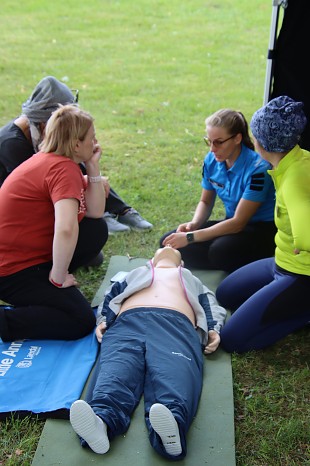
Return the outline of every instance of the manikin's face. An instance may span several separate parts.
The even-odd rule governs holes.
[[[173,248],[170,246],[166,246],[166,247],[158,249],[155,253],[153,260],[154,267],[156,267],[157,263],[162,260],[168,260],[172,262],[175,266],[179,266],[180,265],[182,260],[181,258],[181,254],[178,250]]]

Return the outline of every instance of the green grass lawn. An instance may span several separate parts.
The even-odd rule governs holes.
[[[85,295],[91,300],[105,273],[110,257],[116,255],[151,257],[162,234],[180,223],[190,219],[200,195],[201,166],[205,151],[203,140],[205,118],[218,108],[229,107],[242,111],[249,120],[254,111],[262,105],[271,16],[272,2],[264,0],[190,0],[183,2],[172,0],[106,0],[68,1],[26,0],[22,3],[12,0],[1,0],[0,125],[19,115],[22,103],[42,76],[53,75],[80,91],[80,105],[94,115],[98,138],[103,148],[102,171],[109,179],[112,187],[154,225],[154,230],[145,234],[133,233],[110,238],[104,249],[105,261],[99,269],[79,272],[78,277]],[[308,328],[263,351],[233,357],[236,439],[237,466],[289,466],[309,464],[309,367],[309,351]],[[42,427],[43,422],[11,420],[0,424],[0,465],[30,465]],[[222,208],[218,203],[216,215],[222,215]]]

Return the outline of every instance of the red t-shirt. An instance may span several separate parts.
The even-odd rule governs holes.
[[[54,204],[61,199],[73,198],[79,200],[78,222],[84,217],[86,209],[85,200],[85,190],[87,185],[77,163],[66,157],[54,154],[38,153],[17,167],[7,178],[0,189],[0,276],[6,276],[34,265],[52,260],[52,248],[54,233]]]

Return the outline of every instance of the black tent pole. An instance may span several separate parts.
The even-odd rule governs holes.
[[[272,80],[273,76],[273,64],[274,54],[277,36],[278,23],[279,15],[279,10],[281,3],[285,8],[287,5],[287,0],[272,0],[272,12],[270,33],[269,46],[268,50],[266,72],[265,81],[264,98],[263,103],[264,105],[269,101],[271,93]]]

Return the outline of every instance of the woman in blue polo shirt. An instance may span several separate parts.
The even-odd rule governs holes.
[[[242,113],[229,109],[222,109],[209,116],[206,120],[206,128],[207,136],[203,139],[210,148],[203,162],[202,194],[191,221],[179,225],[177,229],[164,235],[159,242],[161,246],[169,245],[180,250],[186,267],[193,267],[205,269],[218,269],[230,272],[246,264],[258,259],[273,256],[275,248],[274,238],[276,231],[274,215],[275,192],[271,177],[266,171],[272,167],[254,151],[254,146],[249,134],[247,121]],[[222,201],[225,209],[225,220],[209,220],[217,196]]]

